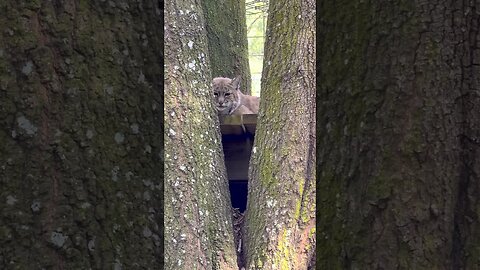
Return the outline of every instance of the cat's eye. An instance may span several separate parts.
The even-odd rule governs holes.
[[[225,93],[225,96],[229,96],[231,94],[229,93]]]
[[[214,96],[218,96],[218,93],[214,93]]]

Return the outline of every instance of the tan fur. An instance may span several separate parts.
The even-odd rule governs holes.
[[[212,82],[214,95],[214,101],[219,114],[233,114],[237,115],[244,114],[258,114],[260,98],[258,97],[243,94],[240,90],[240,82],[241,78],[238,76],[233,79],[221,77],[214,78]]]
[[[251,114],[255,114],[252,111],[245,106],[244,105],[240,105],[240,106],[230,114],[235,115]]]

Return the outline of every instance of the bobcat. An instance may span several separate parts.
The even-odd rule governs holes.
[[[214,94],[215,104],[219,114],[227,115],[230,114],[236,115],[247,114],[257,114],[259,109],[259,104],[260,98],[255,96],[245,95],[240,91],[240,76],[238,76],[233,79],[221,77],[214,78],[212,82]]]

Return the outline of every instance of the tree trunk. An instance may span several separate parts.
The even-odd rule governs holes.
[[[211,74],[207,49],[207,40],[202,8],[195,1],[175,0],[166,2],[165,47],[166,51],[165,82],[165,194],[165,269],[238,269],[233,236],[232,212],[220,136],[218,118],[214,107],[211,86]]]
[[[250,163],[248,203],[245,229],[246,233],[245,246],[247,269],[307,269],[314,257],[315,247],[315,74],[315,0],[277,0],[270,2],[262,86],[262,99],[253,152]]]
[[[318,126],[319,149],[318,162],[318,197],[317,214],[319,219],[318,250],[317,264],[320,269],[476,269],[480,266],[479,187],[480,174],[479,143],[480,102],[478,93],[480,53],[478,45],[479,13],[472,1],[460,1],[433,3],[428,2],[322,1],[319,7],[321,20],[319,25]]]
[[[0,5],[0,122],[0,246],[0,269],[116,269],[157,268],[161,265],[163,245],[161,231],[163,213],[161,201],[163,192],[161,151],[163,140],[161,125],[162,99],[160,88],[162,83],[162,30],[159,26],[163,20],[161,8],[156,1],[146,1],[133,4],[93,1],[72,1],[62,4],[58,1],[25,1],[3,0]]]
[[[207,34],[208,38],[208,50],[210,57],[210,64],[212,73],[212,77],[226,77],[233,78],[238,75],[242,76],[241,87],[242,93],[251,95],[251,77],[248,59],[248,49],[246,19],[245,1],[231,0],[206,0],[201,2],[205,13]]]

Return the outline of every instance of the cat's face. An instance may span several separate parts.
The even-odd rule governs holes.
[[[238,100],[238,92],[237,92],[239,85],[239,78],[230,79],[228,78],[218,77],[213,79],[212,83],[213,87],[214,102],[219,114],[228,114],[232,108],[236,107]]]

